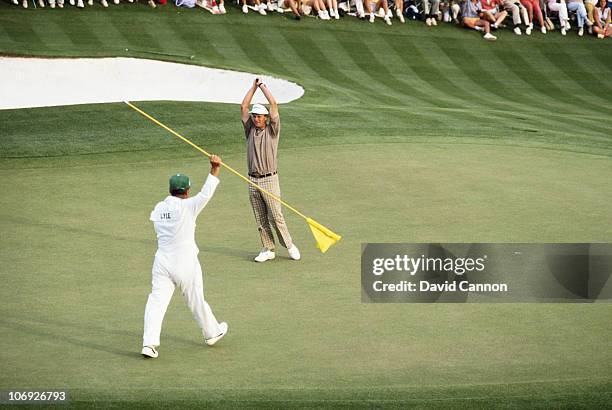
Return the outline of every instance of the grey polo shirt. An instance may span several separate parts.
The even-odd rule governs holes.
[[[277,150],[280,132],[280,116],[274,118],[270,118],[265,128],[261,129],[257,129],[250,117],[243,125],[247,142],[247,156],[248,172],[259,175],[263,175],[277,171]]]

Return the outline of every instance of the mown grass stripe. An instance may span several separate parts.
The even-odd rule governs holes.
[[[256,32],[251,34],[246,41],[243,33],[236,30],[226,30],[227,34],[233,38],[234,43],[246,58],[253,63],[253,67],[252,71],[256,71],[274,74],[278,76],[290,74],[290,72],[285,65],[272,54],[268,46],[268,42]]]
[[[156,37],[151,36],[147,31],[146,26],[151,25],[151,21],[138,21],[135,15],[127,19],[122,19],[114,18],[110,20],[112,24],[121,36],[121,43],[129,45],[129,48],[146,51],[153,50],[162,51],[161,46]]]
[[[14,43],[19,45],[20,49],[30,50],[31,46],[44,47],[44,43],[36,32],[32,29],[32,25],[36,25],[36,20],[34,14],[28,19],[10,18],[6,18],[2,21],[2,25],[9,39]],[[23,10],[23,13],[33,13],[36,11],[29,11]]]
[[[422,51],[410,37],[406,37],[400,41],[389,41],[389,46],[395,51],[395,55],[399,57],[403,65],[407,68],[407,72],[419,78],[422,83],[426,83],[429,87],[438,90],[439,93],[445,95],[452,102],[459,107],[471,107],[476,106],[474,96],[472,93],[464,89],[459,88],[456,83],[449,79],[446,73],[439,69],[431,62],[426,53]]]
[[[528,59],[524,58],[522,53],[512,48],[503,53],[497,52],[498,58],[503,61],[520,77],[530,84],[533,88],[538,90],[546,98],[543,102],[556,103],[558,109],[566,110],[573,113],[580,111],[588,113],[593,107],[589,101],[584,101],[580,104],[575,104],[571,103],[574,97],[572,94],[567,92],[560,84],[561,80],[558,75],[560,72],[556,66],[546,65],[546,59],[541,57],[540,53],[535,52],[536,48],[533,47]]]
[[[318,74],[309,66],[308,66],[289,44],[284,34],[285,31],[278,28],[270,30],[270,35],[267,41],[271,41],[275,46],[270,48],[270,52],[274,55],[276,59],[283,59],[290,70],[287,74],[287,78],[301,85],[309,84],[305,91],[305,95],[296,103],[300,104],[311,103],[310,95],[317,94],[318,105],[332,105],[336,107],[347,105],[357,105],[360,101],[360,93],[346,87],[342,84],[336,84],[326,83],[325,85],[311,80],[317,78]]]
[[[399,81],[391,71],[383,64],[381,64],[375,53],[371,50],[370,46],[371,42],[362,42],[355,39],[355,36],[345,32],[337,32],[334,37],[338,45],[342,47],[345,54],[348,58],[358,69],[363,82],[369,85],[380,94],[384,95],[402,106],[410,105],[416,102],[422,105],[439,106],[439,102],[421,91],[402,81],[404,86],[402,91],[397,90]]]
[[[93,13],[87,16],[88,21],[89,21],[100,27],[104,27],[103,31],[94,30],[93,33],[97,38],[100,43],[104,44],[104,48],[110,52],[121,55],[125,52],[125,48],[131,46],[123,34],[123,33],[118,30],[113,23],[112,15],[107,13]]]
[[[151,24],[145,14],[138,14],[136,17],[136,21],[144,28],[149,36],[156,38],[159,45],[159,50],[164,52],[187,56],[194,55],[195,53],[191,46],[179,36],[175,35],[175,30],[169,26],[168,22],[172,16],[167,14],[163,15],[155,25]]]
[[[347,74],[348,70],[342,70],[337,68],[322,52],[314,41],[297,33],[286,33],[285,38],[293,50],[310,69],[317,73],[317,77],[314,81],[324,82],[326,84],[342,84],[346,87],[356,90],[363,89],[367,89],[372,91],[363,97],[363,102],[375,103],[387,105],[395,105],[398,101],[383,95],[379,95],[377,91],[368,85],[356,80]]]
[[[226,65],[226,57],[223,52],[227,39],[222,36],[210,35],[208,29],[202,29],[202,26],[197,24],[186,24],[182,21],[186,16],[181,15],[173,16],[172,27],[175,37],[179,39],[184,43],[189,45],[195,55],[196,61],[202,62],[210,66],[218,67]]]
[[[591,100],[597,100],[597,102],[605,104],[603,108],[608,111],[612,110],[612,88],[610,88],[611,81],[600,82],[592,73],[579,66],[574,58],[571,54],[558,50],[554,50],[547,47],[539,46],[540,53],[545,57],[577,85],[581,87],[586,96]],[[608,99],[601,98],[600,94],[603,91],[608,93]],[[560,60],[564,63],[557,64]]]
[[[66,34],[77,47],[81,47],[89,53],[97,53],[101,51],[103,45],[93,29],[88,17],[82,14],[82,11],[75,8],[69,9],[67,10],[71,15],[72,24],[62,27]]]

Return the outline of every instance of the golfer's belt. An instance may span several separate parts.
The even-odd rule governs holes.
[[[277,171],[274,171],[274,172],[261,175],[253,173],[251,173],[247,174],[251,177],[260,179],[263,178],[269,177],[277,174]]]

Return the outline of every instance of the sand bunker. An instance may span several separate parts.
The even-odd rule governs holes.
[[[246,91],[251,84],[256,75],[249,73],[215,69],[191,65],[132,58],[101,58],[55,59],[0,57],[0,109],[10,109],[128,101],[157,101],[161,100],[214,102],[225,103],[240,103]],[[286,103],[301,97],[304,93],[303,87],[287,81],[261,75],[279,103]],[[258,90],[253,102],[266,102],[264,96]]]

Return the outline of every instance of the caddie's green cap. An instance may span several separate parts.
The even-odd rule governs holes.
[[[178,173],[171,176],[169,180],[169,191],[174,192],[185,193],[191,186],[190,179],[186,174]]]

